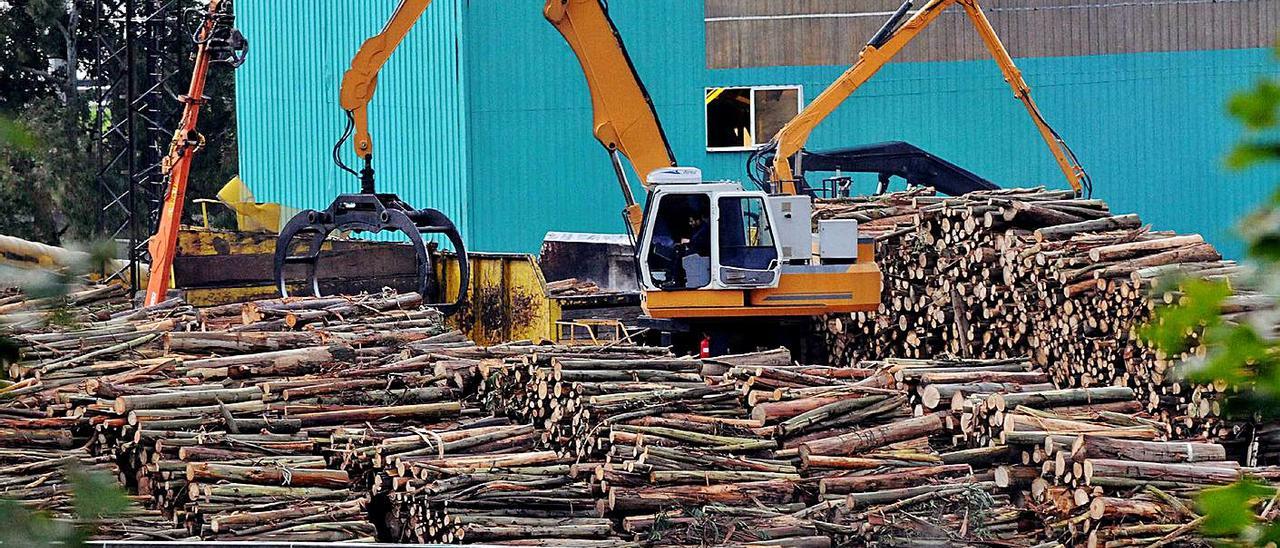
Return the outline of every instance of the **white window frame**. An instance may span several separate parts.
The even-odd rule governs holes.
[[[756,108],[755,101],[756,91],[783,90],[797,90],[797,114],[803,110],[805,105],[804,86],[799,84],[793,85],[775,85],[741,86],[736,85],[714,86],[705,87],[703,96],[704,124],[704,144],[706,152],[746,152],[756,150],[764,146],[768,142],[758,142],[750,146],[718,147],[712,147],[707,142],[709,127],[709,118],[707,110],[706,95],[711,91],[717,89],[749,89],[750,106],[749,111],[749,127],[752,131],[753,140],[761,137],[754,134],[756,126]]]

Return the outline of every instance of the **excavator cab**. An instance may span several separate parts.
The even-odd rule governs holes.
[[[694,168],[677,167],[655,170],[648,178],[650,190],[643,231],[637,248],[642,286],[651,291],[771,288],[777,286],[781,270],[782,251],[769,206],[770,196],[758,191],[745,191],[738,183],[726,182],[703,183],[700,171]]]
[[[875,310],[880,304],[881,274],[875,263],[873,240],[859,236],[856,219],[821,219],[814,234],[811,196],[792,192],[771,194],[762,188],[747,190],[738,182],[703,182],[700,170],[679,166],[660,124],[656,108],[636,72],[604,0],[547,0],[543,15],[562,34],[580,62],[592,100],[593,133],[611,159],[624,200],[628,235],[634,235],[637,269],[644,311],[653,320],[677,320],[687,329],[694,322],[719,323],[726,320],[767,319],[765,331],[776,334],[779,318],[809,318],[831,313]],[[636,202],[621,159],[625,158],[649,194],[644,209]]]

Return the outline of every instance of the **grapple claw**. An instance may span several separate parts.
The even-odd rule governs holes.
[[[317,266],[322,245],[326,237],[334,231],[361,231],[373,233],[384,231],[396,231],[405,234],[414,249],[416,261],[417,287],[425,305],[436,308],[447,315],[456,311],[465,301],[470,279],[469,264],[464,243],[454,223],[443,213],[434,209],[415,209],[403,202],[395,194],[341,194],[325,211],[308,210],[298,213],[281,229],[276,245],[273,268],[277,288],[282,296],[288,297],[286,266],[290,264],[306,264],[306,284],[313,296],[321,296]],[[441,302],[440,285],[434,275],[434,259],[423,239],[422,234],[442,234],[449,239],[458,255],[460,280],[457,297],[452,302]],[[301,235],[310,236],[305,253],[290,255],[295,238]]]

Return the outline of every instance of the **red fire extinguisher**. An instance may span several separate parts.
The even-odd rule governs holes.
[[[711,357],[711,353],[710,348],[711,340],[709,335],[704,335],[700,343],[699,358],[707,358]]]

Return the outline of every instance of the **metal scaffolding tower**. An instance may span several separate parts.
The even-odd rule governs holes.
[[[154,231],[164,184],[161,163],[180,112],[178,75],[191,46],[183,30],[182,11],[178,0],[91,0],[91,12],[83,15],[84,28],[90,29],[92,56],[86,70],[87,84],[93,88],[89,130],[92,131],[97,185],[105,198],[97,222],[99,232],[117,241],[127,241],[129,268],[113,274],[126,280],[136,292],[141,286],[141,265],[147,261],[147,236]]]

